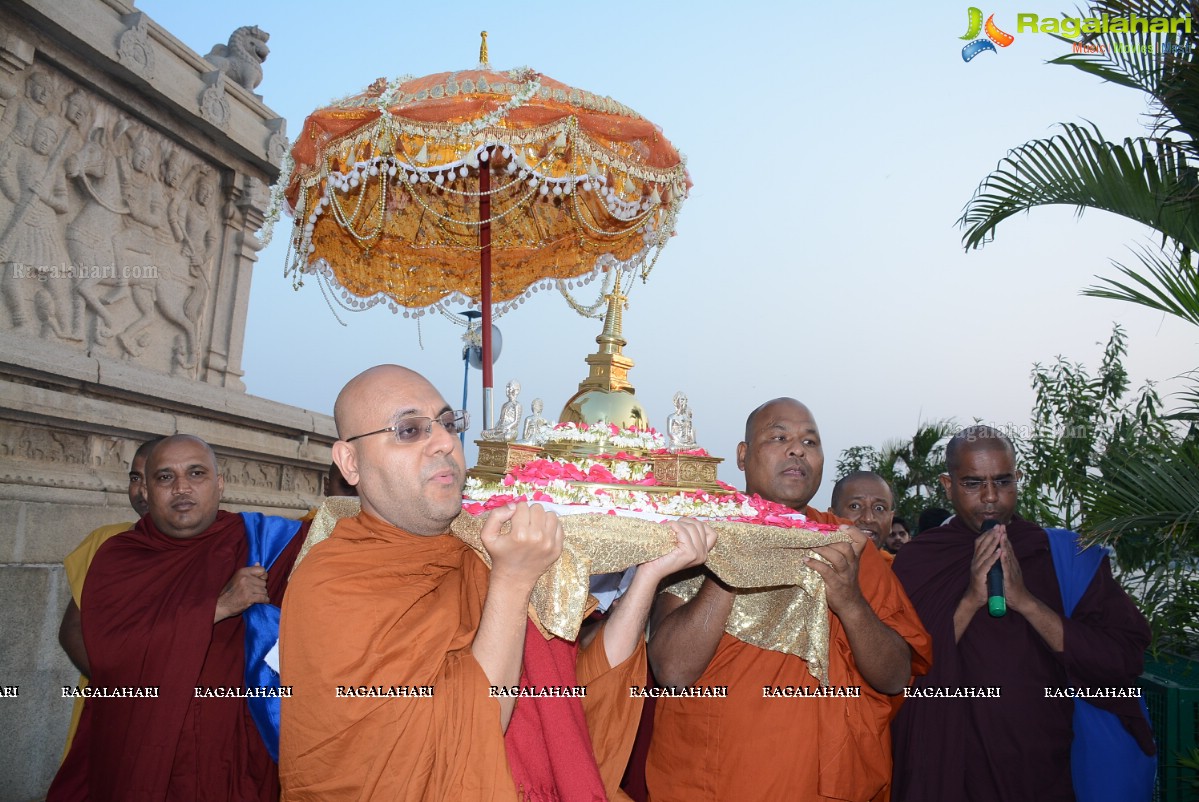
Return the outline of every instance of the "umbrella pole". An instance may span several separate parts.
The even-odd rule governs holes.
[[[467,345],[463,350],[464,373],[463,396],[461,410],[467,410],[469,369],[469,353],[471,346]],[[465,429],[460,435],[460,442],[464,448],[465,438]]]
[[[490,188],[490,158],[479,165],[479,211],[481,223],[479,233],[481,280],[482,342],[483,403],[484,430],[493,427],[492,402],[493,377],[492,372],[492,341],[491,265]]]

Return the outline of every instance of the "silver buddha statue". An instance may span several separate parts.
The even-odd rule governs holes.
[[[677,451],[694,449],[698,447],[696,441],[693,427],[692,412],[689,407],[686,395],[682,392],[676,392],[673,398],[675,411],[668,416],[666,429],[668,447],[672,450]]]
[[[518,381],[511,379],[506,386],[505,391],[508,399],[502,406],[499,414],[492,428],[483,430],[481,434],[482,439],[492,441],[515,441],[520,423],[522,410],[517,398],[520,391],[520,385]]]

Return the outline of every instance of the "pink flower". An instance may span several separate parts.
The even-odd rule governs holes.
[[[612,484],[619,481],[606,467],[600,464],[594,464],[589,469],[586,476],[587,481]]]

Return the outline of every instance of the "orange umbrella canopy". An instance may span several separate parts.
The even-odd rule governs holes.
[[[480,302],[480,226],[490,226],[493,304],[500,313],[523,301],[534,289],[557,283],[563,289],[613,269],[646,276],[671,233],[690,184],[683,158],[654,124],[614,100],[571,87],[528,69],[499,71],[480,69],[376,81],[364,91],[311,113],[292,149],[281,185],[294,219],[288,272],[300,284],[304,274],[317,274],[341,287],[343,304],[359,309],[383,301],[422,314],[428,307]]]

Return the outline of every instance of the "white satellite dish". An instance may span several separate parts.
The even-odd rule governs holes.
[[[465,348],[467,360],[470,366],[476,369],[482,369],[482,346],[471,346],[469,345]],[[492,349],[491,360],[493,365],[498,359],[502,349],[502,336],[500,331],[497,326],[493,324],[491,342]]]

